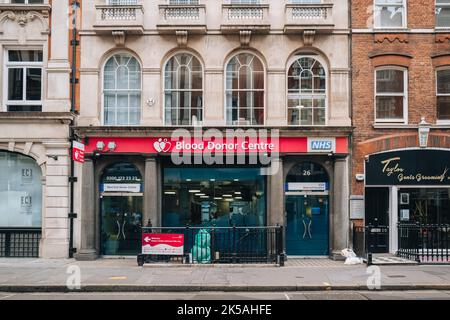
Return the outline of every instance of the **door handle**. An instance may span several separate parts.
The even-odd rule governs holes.
[[[118,241],[120,238],[120,233],[121,229],[120,231],[121,227],[120,224],[118,220],[116,220],[116,223],[118,227],[117,235],[116,236]]]

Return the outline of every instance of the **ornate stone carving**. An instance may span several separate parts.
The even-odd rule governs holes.
[[[315,38],[316,31],[314,30],[305,30],[303,33],[303,41],[305,46],[312,46],[313,42],[314,42]]]
[[[121,47],[125,46],[126,36],[125,32],[123,31],[112,31],[112,35],[116,46]]]
[[[186,30],[178,30],[174,33],[176,34],[177,42],[178,46],[183,47],[187,45],[188,37],[188,31]]]
[[[251,38],[251,31],[249,30],[240,30],[240,32],[239,33],[241,46],[249,46]]]
[[[16,21],[20,26],[24,27],[28,22],[32,21],[37,18],[38,18],[38,14],[34,12],[20,11],[11,11],[6,14],[6,18],[10,19],[8,20]]]

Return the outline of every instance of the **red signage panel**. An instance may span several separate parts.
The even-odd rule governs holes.
[[[155,255],[183,255],[184,251],[184,234],[169,234],[147,233],[142,233],[142,254]]]
[[[273,140],[269,137],[265,138],[239,139],[233,139],[229,140],[225,138],[221,139],[207,138],[198,139],[194,138],[182,138],[174,139],[170,137],[135,137],[131,138],[121,137],[89,137],[89,143],[86,147],[86,152],[91,153],[95,151],[113,153],[135,153],[158,154],[165,154],[189,152],[194,153],[270,153],[274,152],[285,153],[310,153],[314,151],[308,151],[308,141],[315,138],[299,137],[283,137]],[[328,138],[336,148],[332,153],[341,154],[348,154],[349,150],[348,141],[348,137],[334,137]],[[106,150],[110,142],[114,142],[115,147],[114,150]],[[316,149],[314,153],[328,152],[326,150]],[[103,146],[102,151],[97,148],[98,146]],[[318,138],[322,142],[325,138]]]
[[[77,162],[84,163],[85,153],[85,145],[76,141],[73,141],[72,148],[72,159]]]

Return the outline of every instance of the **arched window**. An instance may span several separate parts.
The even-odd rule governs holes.
[[[27,156],[16,153],[4,151],[0,151],[0,227],[27,227],[40,228],[42,219],[42,191],[41,170],[35,160]]]
[[[264,70],[262,62],[255,55],[248,53],[242,53],[235,56],[231,59],[226,67],[226,117],[227,125],[264,125]]]
[[[103,80],[104,125],[138,125],[140,122],[141,106],[141,68],[139,62],[132,55],[125,53],[121,53],[113,56],[107,61],[104,67]]]
[[[288,73],[288,125],[326,125],[327,90],[326,85],[326,71],[319,61],[311,57],[304,56],[297,59],[290,67]]]
[[[167,63],[165,67],[165,78],[164,82],[165,102],[165,125],[195,125],[198,121],[202,121],[203,117],[203,72],[201,62],[194,56],[187,53],[179,53],[172,57]]]

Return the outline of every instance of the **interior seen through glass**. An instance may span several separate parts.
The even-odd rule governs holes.
[[[245,168],[215,168],[211,169],[201,168],[164,168],[163,210],[162,221],[164,227],[195,226],[215,226],[219,227],[240,226],[264,226],[266,222],[266,209],[265,176],[260,175],[260,168]]]

